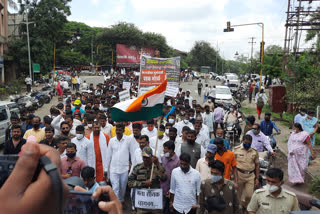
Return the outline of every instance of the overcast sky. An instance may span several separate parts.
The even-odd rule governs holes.
[[[72,14],[67,20],[82,22],[90,26],[107,27],[122,21],[133,23],[142,30],[159,33],[165,36],[169,45],[174,48],[184,51],[190,51],[195,41],[200,40],[205,40],[209,42],[215,47],[219,44],[220,55],[227,59],[234,59],[234,55],[237,50],[241,54],[247,55],[251,54],[251,46],[248,42],[250,37],[255,37],[254,51],[259,51],[261,36],[261,28],[258,26],[241,27],[235,28],[235,32],[223,33],[227,21],[231,21],[231,24],[238,24],[260,22],[264,22],[265,26],[265,38],[266,46],[275,44],[283,47],[287,4],[288,0],[263,0],[265,1],[254,0],[156,0],[73,0],[71,4],[71,10]]]

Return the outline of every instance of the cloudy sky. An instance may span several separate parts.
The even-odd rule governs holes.
[[[68,19],[74,21],[83,22],[91,26],[103,27],[107,27],[121,21],[133,23],[142,30],[159,33],[165,36],[169,45],[174,48],[184,51],[190,51],[195,41],[200,40],[205,40],[211,43],[212,46],[219,47],[220,53],[225,59],[234,59],[234,55],[237,50],[241,54],[247,55],[251,54],[250,37],[255,37],[254,51],[258,51],[262,35],[260,26],[251,26],[235,28],[235,32],[223,33],[227,21],[231,21],[231,24],[238,24],[260,22],[265,23],[265,38],[266,46],[275,44],[283,46],[287,5],[287,0],[264,0],[264,1],[252,0],[156,0],[73,0],[71,4],[71,10],[72,14]]]

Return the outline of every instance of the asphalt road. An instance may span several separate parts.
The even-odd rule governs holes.
[[[49,104],[44,104],[44,106],[43,107],[38,109],[35,113],[35,115],[40,116],[43,120],[43,117],[49,114],[50,107],[58,104],[58,99],[56,95],[51,101]],[[103,83],[104,81],[104,80],[103,76],[81,76],[81,78],[83,81],[85,80],[89,86],[92,82],[94,85],[94,86],[100,83]]]
[[[195,80],[191,82],[182,82],[179,86],[183,88],[183,91],[190,90],[192,98],[197,100],[197,103],[202,104],[203,102],[203,89],[201,97],[198,94],[197,83],[198,85],[199,80]],[[49,114],[49,110],[52,105],[57,105],[58,102],[56,97],[55,96],[49,104],[45,104],[42,108],[38,110],[34,113],[42,118],[44,117],[44,116]],[[97,76],[87,76],[85,77],[81,77],[83,81],[85,79],[88,84],[92,83],[95,85],[103,82],[103,77]],[[284,169],[286,176],[287,174],[287,160],[285,155],[279,155],[276,161],[275,165],[279,166],[283,166],[282,168]],[[130,201],[129,195],[129,191],[127,191],[125,204],[127,208],[124,211],[125,214],[130,213],[131,199]],[[202,81],[203,85],[207,84],[210,86],[217,85],[221,85],[222,83],[218,81],[212,80],[208,80],[207,82],[201,78],[201,83]],[[299,188],[298,189],[303,192],[307,192],[307,188],[304,185]],[[318,209],[314,209],[312,210],[316,210]]]

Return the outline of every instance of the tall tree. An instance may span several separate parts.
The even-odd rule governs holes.
[[[220,70],[221,66],[224,62],[215,49],[208,42],[204,41],[196,41],[188,56],[188,62],[191,67],[199,71],[201,66],[211,66],[212,70],[213,70],[217,73],[221,73],[217,71],[216,70],[216,64],[219,65],[218,70]]]
[[[72,0],[31,0],[33,1],[25,0],[19,0],[20,8],[20,13],[28,16],[29,22],[33,22],[33,24],[29,24],[29,31],[32,63],[40,63],[42,73],[46,73],[52,69],[53,59],[53,52],[54,42],[57,41],[58,36],[58,31],[63,29],[64,26],[67,21],[67,17],[71,14],[69,5],[68,4]],[[26,73],[28,72],[28,63],[26,63],[27,50],[26,25],[21,23],[20,30],[23,34],[22,41],[14,40],[9,43],[9,55],[13,57],[18,66],[19,70]]]

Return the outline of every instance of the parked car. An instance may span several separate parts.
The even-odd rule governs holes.
[[[199,79],[200,77],[200,73],[195,71],[193,71],[192,74],[195,79]]]
[[[232,104],[233,100],[231,91],[230,91],[229,87],[225,86],[216,86],[215,95],[215,102],[217,103],[228,104]]]
[[[11,112],[16,112],[19,116],[19,109],[16,108],[16,103],[7,101],[0,101],[0,146],[2,146],[4,144],[5,140],[5,132],[7,127],[9,127],[10,123]]]
[[[219,75],[217,73],[211,72],[210,73],[210,79],[214,79],[212,80],[217,79],[215,78]]]
[[[216,76],[215,80],[219,81],[223,80],[221,81],[224,81],[225,77],[221,75],[217,75],[219,76]]]
[[[238,88],[240,85],[240,81],[237,76],[233,75],[226,75],[226,77],[225,81],[229,80],[230,87],[234,88]]]

